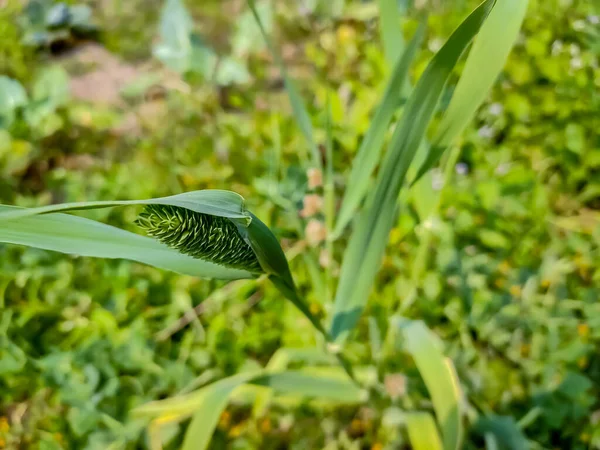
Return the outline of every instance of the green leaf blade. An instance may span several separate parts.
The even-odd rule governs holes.
[[[463,436],[463,429],[460,411],[460,390],[459,383],[452,364],[441,352],[438,348],[431,332],[421,321],[415,321],[408,324],[403,330],[403,334],[409,352],[413,358],[429,392],[440,428],[443,436],[444,450],[460,450]]]
[[[265,368],[268,373],[274,373],[281,372],[287,369],[289,364],[296,362],[301,362],[305,363],[309,362],[313,364],[318,363],[331,363],[336,362],[332,357],[316,349],[290,348],[280,348],[272,356]],[[253,417],[260,417],[264,415],[271,400],[274,395],[273,388],[266,388],[265,390],[257,393],[253,407]]]
[[[410,442],[412,446],[413,450],[442,450],[443,448],[435,422],[433,418],[429,413],[423,412],[413,412],[405,415],[406,425]]]
[[[402,89],[407,77],[410,66],[424,36],[426,25],[423,21],[396,65],[384,93],[382,102],[378,107],[370,126],[361,144],[354,160],[347,184],[347,188],[340,209],[333,236],[338,237],[354,216],[359,206],[369,189],[372,175],[380,159],[387,130],[402,96]]]
[[[262,35],[278,67],[284,82],[294,117],[298,126],[310,149],[314,167],[322,168],[321,156],[315,143],[312,122],[306,106],[292,78],[289,76],[282,58],[275,48],[264,26],[258,11],[254,0],[247,0],[248,5],[252,13]]]
[[[322,397],[329,400],[347,403],[354,403],[364,401],[365,393],[348,380],[314,375],[295,371],[285,371],[277,373],[270,373],[260,370],[235,375],[218,381],[187,395],[149,403],[135,409],[134,414],[141,417],[154,417],[157,423],[179,422],[193,413],[193,417],[185,436],[182,450],[202,450],[207,449],[221,414],[226,407],[233,392],[239,387],[247,383],[268,387],[279,393],[313,397]]]
[[[0,222],[0,242],[19,245],[24,245],[63,253],[89,257],[127,259],[183,274],[205,278],[228,279],[253,278],[251,273],[241,270],[228,268],[182,254],[150,238],[139,235],[105,224],[84,218],[65,214],[54,213],[34,216],[27,216]],[[21,208],[0,205],[0,215],[14,211],[21,211]]]
[[[0,221],[10,220],[49,213],[102,208],[121,206],[158,204],[181,207],[200,213],[235,219],[248,219],[249,215],[245,210],[243,197],[233,191],[217,190],[200,190],[177,194],[172,196],[140,200],[110,201],[95,201],[66,203],[33,208],[21,208],[0,212]]]
[[[219,381],[208,386],[202,390],[203,394],[186,433],[182,447],[182,450],[203,450],[207,449],[221,414],[225,410],[232,392],[238,387],[242,385],[253,377],[252,373],[246,374],[239,374]]]
[[[333,378],[316,375],[299,371],[288,371],[284,372],[269,374],[265,374],[253,379],[250,383],[262,386],[268,386],[277,392],[331,400],[346,403],[359,403],[365,400],[365,392],[361,389],[348,378]]]
[[[403,52],[404,48],[404,40],[400,26],[400,15],[397,0],[379,0],[379,18],[380,32],[383,43],[386,60],[390,66],[394,66]]]
[[[483,23],[494,0],[486,0],[467,17],[454,32],[429,64],[410,97],[401,120],[394,133],[391,143],[377,178],[375,190],[358,218],[357,225],[344,255],[339,284],[334,305],[334,317],[330,329],[332,338],[340,343],[345,340],[349,332],[357,322],[365,306],[385,251],[389,233],[393,225],[396,211],[397,200],[408,169],[423,139],[445,85],[456,63]]]
[[[485,98],[488,92],[501,72],[517,37],[528,7],[528,0],[497,0],[474,42],[449,105],[440,123],[429,153],[418,171],[413,183],[437,163],[444,152],[464,130]]]

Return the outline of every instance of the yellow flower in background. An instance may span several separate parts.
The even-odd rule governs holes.
[[[510,294],[514,297],[518,297],[521,295],[522,291],[521,287],[518,285],[512,285],[509,290]]]
[[[337,37],[339,42],[343,44],[352,42],[355,39],[356,35],[354,28],[347,24],[343,24],[338,27],[337,32]]]
[[[272,428],[271,424],[271,420],[268,418],[264,418],[266,419],[261,420],[259,424],[259,429],[261,433],[266,434],[270,432]]]
[[[231,437],[238,437],[243,433],[244,429],[244,423],[239,423],[241,424],[234,425],[229,431],[228,435]]]
[[[577,325],[577,331],[579,336],[583,338],[587,338],[588,337],[590,333],[590,329],[589,325],[585,323],[582,323]]]
[[[231,422],[231,414],[227,411],[223,411],[219,419],[219,425],[217,425],[221,428],[228,428]]]
[[[510,271],[511,267],[511,266],[508,261],[504,260],[498,267],[498,271],[504,274],[506,274]]]

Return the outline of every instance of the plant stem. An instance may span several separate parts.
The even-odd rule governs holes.
[[[334,247],[334,241],[333,236],[335,217],[335,195],[333,163],[333,139],[331,118],[329,90],[327,95],[326,118],[326,168],[324,190],[324,196],[326,227],[327,231],[326,248],[328,263],[326,267],[326,304],[329,304],[333,298],[333,276],[332,272]]]
[[[281,277],[270,275],[269,278],[282,294],[291,301],[310,322],[317,331],[319,331],[324,338],[327,344],[334,344],[321,322],[311,311],[304,299],[299,296],[295,287]],[[346,358],[342,355],[340,351],[334,350],[331,345],[327,345],[327,350],[334,354],[340,363],[340,364],[351,380],[358,384],[357,382],[351,365]]]

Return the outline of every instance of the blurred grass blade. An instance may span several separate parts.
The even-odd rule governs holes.
[[[400,16],[397,0],[379,0],[379,18],[380,32],[386,59],[390,67],[394,67],[404,50],[404,40],[400,25]]]
[[[444,450],[460,450],[463,434],[463,429],[460,411],[460,390],[458,380],[453,368],[451,361],[444,357],[438,347],[430,330],[419,320],[408,324],[403,330],[403,335],[406,341],[408,350],[414,360],[432,399],[433,405],[442,434],[444,446]]]
[[[366,134],[353,161],[352,169],[347,182],[347,186],[334,231],[334,238],[339,236],[354,216],[359,206],[369,189],[372,181],[371,177],[380,159],[386,133],[394,114],[398,108],[402,93],[402,89],[407,77],[408,72],[417,50],[422,42],[426,27],[425,18],[420,25],[402,56],[398,61],[383,95],[381,104],[379,105]]]
[[[195,412],[205,400],[208,391],[213,391],[222,393],[228,391],[232,387],[234,388],[261,374],[261,371],[252,371],[254,372],[241,373],[215,382],[188,394],[173,397],[163,400],[149,402],[132,410],[133,415],[140,417],[152,417],[164,423],[184,420]]]
[[[422,141],[444,87],[454,67],[461,55],[478,31],[493,4],[493,0],[487,0],[474,10],[459,26],[429,64],[409,98],[400,122],[397,126],[378,175],[373,194],[369,196],[367,203],[358,218],[357,224],[344,255],[339,284],[334,306],[334,315],[331,327],[331,335],[333,339],[342,342],[358,320],[368,300],[369,294],[382,260],[390,231],[393,225],[397,207],[397,200],[410,164]]]
[[[181,450],[205,450],[209,445],[214,431],[222,413],[225,409],[229,401],[230,396],[234,390],[252,378],[253,374],[241,374],[218,381],[204,388],[197,408],[188,427]]]
[[[175,272],[204,278],[227,279],[254,278],[252,274],[243,270],[233,269],[190,257],[168,247],[151,238],[132,233],[124,230],[85,218],[64,214],[48,214],[18,218],[0,223],[0,242],[34,247],[64,253],[90,257],[128,259]],[[0,215],[13,212],[29,211],[21,208],[0,205]]]
[[[347,403],[358,403],[362,402],[366,399],[366,395],[365,391],[361,389],[348,378],[339,379],[305,373],[298,371],[288,371],[279,373],[261,375],[251,380],[252,384],[269,387],[280,393],[298,395]]]
[[[265,368],[268,373],[274,373],[281,372],[287,369],[290,364],[297,362],[307,363],[312,365],[320,363],[323,364],[331,364],[336,362],[331,356],[316,349],[305,349],[281,348],[274,353]],[[265,388],[262,392],[257,393],[253,407],[253,417],[260,417],[264,415],[271,400],[274,394],[273,390],[269,388]]]
[[[467,58],[464,69],[455,89],[449,105],[443,116],[438,128],[429,153],[426,159],[419,169],[415,181],[435,165],[443,153],[464,130],[481,104],[500,73],[516,40],[528,6],[528,0],[497,0],[489,16],[475,40]]]
[[[227,406],[230,397],[235,389],[247,383],[269,387],[280,393],[321,398],[348,403],[358,403],[365,400],[365,392],[348,380],[314,375],[293,371],[288,371],[270,374],[263,371],[255,371],[236,375],[221,380],[190,394],[165,400],[152,402],[137,408],[133,412],[136,416],[154,417],[154,421],[161,424],[180,421],[193,414],[192,419],[185,436],[182,450],[203,450],[207,448],[221,414]]]
[[[443,448],[433,417],[429,413],[423,412],[412,412],[405,415],[406,425],[410,442],[413,450],[442,450]]]
[[[311,118],[299,92],[293,80],[289,77],[283,60],[279,53],[275,48],[259,16],[254,0],[247,0],[248,5],[251,10],[255,20],[266,43],[281,73],[290,102],[295,119],[310,149],[313,161],[315,167],[321,168],[322,164],[320,155],[314,140],[314,136]]]

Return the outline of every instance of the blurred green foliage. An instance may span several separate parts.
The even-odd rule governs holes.
[[[463,137],[455,176],[443,191],[440,217],[425,223],[420,213],[428,199],[415,193],[397,222],[372,301],[349,346],[356,365],[372,362],[372,403],[362,408],[321,409],[309,404],[274,404],[261,419],[252,419],[249,405],[241,399],[221,417],[213,448],[374,449],[407,447],[402,412],[428,406],[426,390],[406,352],[377,342],[388,328],[389,311],[424,320],[442,339],[459,372],[471,418],[482,417],[468,436],[468,448],[483,448],[486,433],[510,428],[516,437],[502,448],[523,448],[525,438],[532,448],[600,449],[600,264],[600,176],[598,14],[587,1],[532,1],[521,37],[489,99]],[[35,52],[27,43],[26,9],[11,0],[0,8],[0,203],[34,206],[59,201],[147,198],[204,188],[228,188],[244,194],[255,213],[275,227],[288,250],[304,240],[305,219],[287,214],[271,201],[275,191],[301,209],[304,195],[322,191],[310,186],[302,168],[309,152],[293,121],[280,81],[244,7],[212,1],[201,7],[191,5],[186,47],[201,35],[205,54],[236,61],[236,77],[215,80],[215,61],[179,70],[163,58],[157,48],[172,49],[159,30],[159,17],[140,8],[158,8],[159,1],[111,1],[92,11],[102,32],[96,37],[134,69],[137,77],[119,87],[120,101],[102,105],[69,94],[68,83],[95,70],[47,46]],[[223,376],[265,365],[278,348],[312,346],[311,327],[268,286],[248,280],[227,287],[126,262],[84,259],[0,245],[0,447],[36,449],[146,448],[145,423],[127,413],[142,403],[187,391]],[[344,174],[368,125],[371,112],[388,71],[377,36],[376,13],[369,3],[349,2],[344,10],[307,1],[304,8],[287,2],[271,12],[276,41],[310,103],[314,124],[322,131],[327,92],[331,93],[337,173]],[[433,8],[426,48],[419,57],[415,77],[465,13],[463,8]],[[137,210],[94,210],[88,216],[130,229]],[[296,278],[318,313],[324,301],[303,267],[292,263]],[[418,245],[426,231],[433,235],[422,278],[412,279]],[[177,448],[181,438],[178,425],[162,431],[165,448]],[[417,27],[408,7],[405,35]],[[150,56],[155,36],[155,60],[139,61]],[[417,288],[416,301],[404,301]],[[341,247],[331,258],[337,264]],[[194,306],[200,315],[189,317]]]

